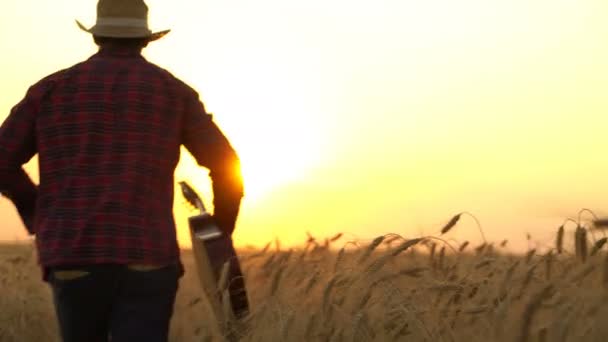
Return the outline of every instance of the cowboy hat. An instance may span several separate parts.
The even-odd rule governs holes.
[[[90,28],[86,28],[83,24],[76,20],[77,25],[83,30],[96,36],[114,38],[147,38],[151,41],[159,39],[166,35],[171,30],[166,30],[158,32],[152,32],[148,26],[148,8],[143,0],[99,0],[97,7],[97,17],[96,24]]]

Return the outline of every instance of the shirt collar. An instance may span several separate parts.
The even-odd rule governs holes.
[[[96,56],[107,57],[120,57],[127,58],[142,57],[140,48],[125,47],[115,46],[104,46],[106,47],[100,48]]]

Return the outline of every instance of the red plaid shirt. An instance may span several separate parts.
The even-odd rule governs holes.
[[[207,113],[196,92],[166,71],[146,61],[137,50],[121,48],[105,48],[86,61],[47,77],[30,88],[25,98],[15,107],[0,128],[0,190],[13,200],[23,215],[31,214],[34,218],[30,227],[35,233],[41,266],[101,264],[105,263],[162,265],[180,261],[172,208],[174,193],[174,171],[180,157],[180,146],[184,145],[193,155],[201,166],[208,168],[213,182],[215,215],[221,227],[232,232],[242,195],[242,185],[236,153]],[[40,183],[38,187],[33,184],[21,167],[39,153]]]

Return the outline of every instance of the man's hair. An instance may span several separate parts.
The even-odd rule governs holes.
[[[116,46],[128,48],[129,47],[142,49],[146,47],[149,42],[149,38],[119,38],[107,37],[93,36],[95,42],[99,47],[108,46]]]

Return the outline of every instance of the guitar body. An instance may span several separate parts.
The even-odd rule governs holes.
[[[189,218],[189,227],[193,253],[198,276],[203,292],[209,303],[218,324],[220,331],[224,331],[225,321],[224,314],[222,310],[217,283],[217,276],[216,276],[210,260],[204,240],[197,237],[197,228],[200,228],[204,214],[198,216],[193,216]]]
[[[220,230],[215,223],[211,215],[207,213],[199,196],[187,183],[180,182],[184,196],[191,204],[199,209],[200,214],[189,218],[189,225],[193,251],[199,279],[205,295],[208,299],[221,330],[225,333],[231,320],[244,318],[249,312],[249,305],[244,281],[238,258],[231,237]],[[224,282],[225,288],[218,288],[218,283],[223,271],[226,273]]]

